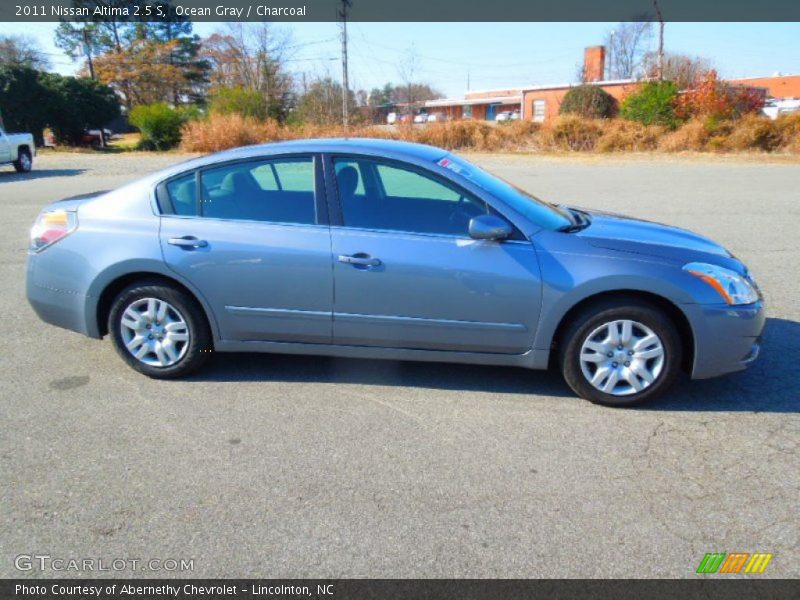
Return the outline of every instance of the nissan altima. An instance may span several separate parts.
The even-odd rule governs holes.
[[[455,155],[434,147],[385,140],[342,139],[294,141],[235,149],[182,163],[110,192],[62,200],[45,207],[31,230],[27,269],[27,296],[36,313],[46,322],[98,339],[108,335],[121,358],[135,370],[154,378],[182,377],[204,364],[214,352],[263,352],[469,363],[543,369],[555,363],[574,392],[593,402],[615,406],[633,405],[662,394],[683,371],[698,380],[744,369],[757,358],[765,318],[761,293],[746,267],[725,248],[690,231],[622,216],[545,202]]]

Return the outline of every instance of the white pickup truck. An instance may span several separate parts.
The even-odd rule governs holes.
[[[4,128],[0,124],[0,165],[11,163],[17,171],[23,173],[31,171],[34,157],[36,150],[33,136],[27,133],[11,134],[6,134]]]

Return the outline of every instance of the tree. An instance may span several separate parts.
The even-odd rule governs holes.
[[[87,129],[102,127],[120,114],[119,102],[115,93],[111,88],[93,79],[58,75],[51,73],[42,73],[39,78],[50,93],[47,121],[59,142],[71,144],[80,144],[83,132]]]
[[[394,102],[395,87],[390,83],[386,83],[382,88],[373,88],[369,93],[367,101],[367,104],[372,107],[376,107],[390,104]]]
[[[132,26],[132,43],[139,43],[142,39],[167,45],[168,51],[164,57],[165,62],[180,71],[181,76],[172,84],[171,97],[163,98],[174,105],[204,102],[209,80],[210,63],[200,56],[201,41],[199,36],[193,34],[193,24],[185,17],[172,16],[169,20],[137,23]]]
[[[615,108],[615,103],[614,98],[599,86],[585,84],[570,88],[561,103],[559,110],[559,114],[576,114],[588,118],[604,118],[612,116]]]
[[[652,24],[646,20],[641,22],[627,22],[618,24],[616,28],[608,33],[605,44],[607,49],[606,59],[608,63],[608,73],[610,79],[626,79],[635,78],[641,71],[641,61],[652,36]]]
[[[169,19],[151,23],[143,22],[118,22],[114,16],[96,18],[89,22],[61,22],[56,31],[56,44],[74,60],[85,59],[89,75],[113,86],[129,108],[136,102],[165,100],[177,105],[202,101],[206,93],[209,64],[199,58],[200,38],[192,33],[192,23],[185,18],[170,13]],[[114,9],[127,8],[130,14],[134,14],[135,0],[72,0],[73,7],[93,7],[97,5]],[[150,2],[151,7],[157,5],[169,9],[169,0]],[[154,85],[159,76],[165,78],[162,85]],[[151,96],[156,90],[163,95],[157,98]]]
[[[305,92],[299,97],[296,108],[293,114],[297,120],[323,125],[341,124],[341,113],[343,86],[338,82],[329,77],[325,77],[311,83]],[[351,90],[348,95],[350,108],[355,109],[355,96]]]
[[[700,57],[691,57],[686,55],[671,53],[665,53],[663,60],[663,79],[674,82],[679,90],[688,89],[703,78],[705,74],[712,70],[713,66],[710,60]],[[658,78],[658,55],[654,52],[648,52],[643,56],[642,65],[646,78]]]
[[[136,32],[137,22],[121,21],[114,15],[114,11],[126,9],[131,16],[141,7],[136,0],[71,0],[72,7],[87,9],[91,12],[98,7],[106,9],[107,16],[93,16],[90,22],[73,22],[65,21],[60,23],[56,31],[56,45],[76,61],[85,56],[89,62],[96,55],[112,51],[121,52],[134,39],[138,37]],[[154,8],[158,5],[168,7],[170,0],[153,0],[148,4]]]
[[[0,65],[14,67],[26,67],[39,70],[46,70],[50,68],[50,62],[42,51],[38,42],[31,37],[18,35],[5,35],[0,37]]]
[[[41,82],[38,71],[27,67],[0,66],[0,104],[2,108],[5,127],[10,131],[24,131],[33,133],[37,145],[41,145],[43,141],[43,129],[49,125],[48,108],[50,104],[51,93]]]
[[[373,88],[368,95],[367,102],[368,106],[375,107],[390,104],[407,103],[411,97],[412,102],[422,102],[445,97],[442,93],[429,85],[421,83],[408,82],[402,85],[395,85],[391,83],[387,83],[381,88]]]
[[[293,94],[293,80],[288,70],[287,63],[291,45],[291,35],[285,30],[278,29],[268,23],[249,24],[231,23],[224,30],[216,32],[201,41],[200,57],[208,62],[210,69],[209,83],[212,93],[216,90],[236,87],[260,93],[265,99],[269,116],[282,121],[286,116]]]
[[[161,42],[156,40],[140,39],[131,43],[130,47],[121,52],[109,52],[95,59],[95,70],[98,80],[114,88],[119,91],[128,107],[139,104],[149,104],[166,100],[173,101],[175,90],[181,88],[185,83],[185,76],[179,65],[172,64],[170,57],[179,42],[175,40],[170,42]]]
[[[91,79],[71,77],[41,72],[25,67],[0,67],[0,104],[3,108],[4,121],[10,130],[32,131],[38,145],[43,143],[43,128],[48,127],[53,129],[58,140],[67,143],[77,143],[85,128],[100,128],[119,114],[119,105],[113,90]]]

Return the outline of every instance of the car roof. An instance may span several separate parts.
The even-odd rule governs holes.
[[[321,138],[317,139],[301,139],[241,147],[223,151],[182,162],[153,175],[153,179],[163,179],[185,171],[233,160],[288,153],[324,153],[365,154],[412,161],[435,161],[448,154],[446,150],[432,146],[395,140],[370,138]]]

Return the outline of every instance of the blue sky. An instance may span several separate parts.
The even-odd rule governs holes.
[[[459,96],[466,90],[468,73],[472,90],[574,81],[584,47],[601,43],[615,23],[349,23],[350,82],[354,89],[369,89],[390,81],[399,82],[401,78],[398,66],[413,48],[417,58],[416,79],[434,86],[449,96]],[[800,23],[666,23],[665,50],[709,58],[723,78],[771,75],[776,72],[800,74]],[[335,22],[274,25],[290,31],[295,45],[290,65],[293,71],[311,74],[329,74],[338,79],[341,75],[339,29]],[[77,67],[53,45],[54,23],[18,24],[4,23],[2,29],[5,34],[21,33],[36,38],[50,55],[55,71],[73,73]],[[198,34],[205,35],[225,25],[200,22],[194,26]]]

